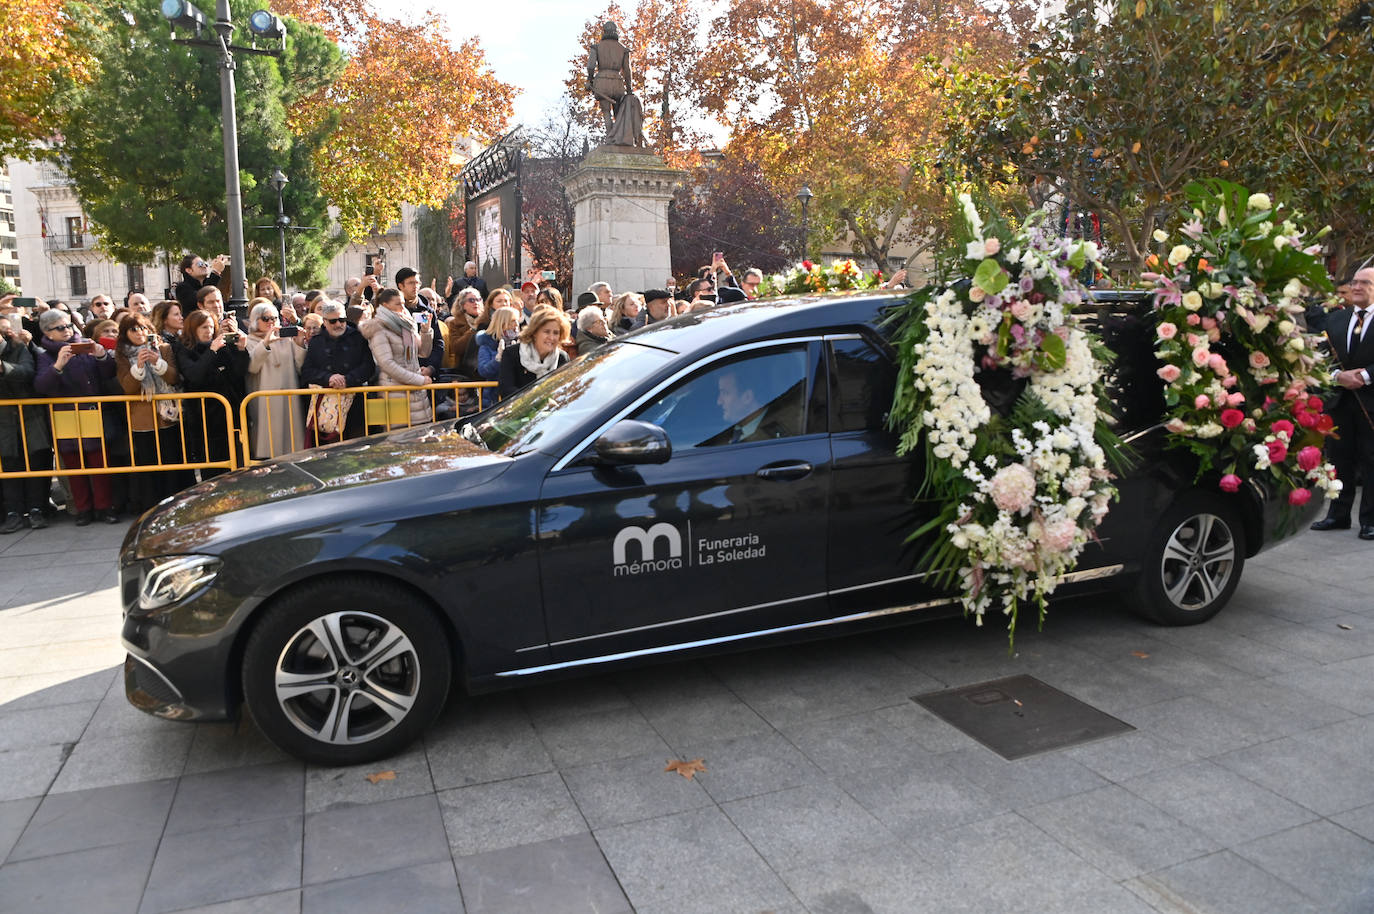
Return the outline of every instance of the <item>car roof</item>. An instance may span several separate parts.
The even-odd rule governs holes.
[[[651,324],[621,339],[682,354],[705,350],[716,350],[740,343],[812,333],[824,330],[872,327],[881,310],[910,293],[898,291],[865,294],[844,293],[816,296],[769,299],[713,307]]]
[[[847,293],[768,299],[712,307],[651,324],[620,339],[681,354],[720,350],[736,344],[822,332],[871,329],[878,330],[882,311],[910,294],[910,290]],[[1093,304],[1099,307],[1125,306],[1133,311],[1148,302],[1150,293],[1136,290],[1093,290]]]

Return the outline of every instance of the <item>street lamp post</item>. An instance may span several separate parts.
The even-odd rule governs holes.
[[[809,204],[814,195],[807,184],[803,186],[796,195],[801,204],[802,210],[801,239],[801,259],[806,259],[807,255],[808,227],[808,212]]]
[[[281,269],[281,287],[284,294],[287,288],[287,270],[286,233],[292,219],[284,213],[284,188],[290,181],[279,167],[274,170],[270,183],[276,192],[277,198],[277,215],[275,223],[279,236],[280,259]]]
[[[230,298],[226,304],[229,310],[240,309],[247,303],[241,191],[240,187],[234,71],[236,67],[232,51],[273,55],[281,53],[277,51],[232,46],[231,41],[235,28],[232,22],[229,0],[217,0],[213,30],[218,40],[211,42],[199,38],[205,24],[205,15],[188,0],[162,0],[161,13],[174,27],[194,28],[197,39],[175,39],[181,43],[213,47],[219,51],[228,241],[231,270]],[[281,39],[284,33],[281,22],[275,15],[260,9],[250,19],[252,33],[258,37]]]

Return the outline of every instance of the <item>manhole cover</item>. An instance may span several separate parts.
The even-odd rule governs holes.
[[[1021,675],[912,697],[915,702],[1009,760],[1088,742],[1131,731],[1135,728],[1028,675]]]

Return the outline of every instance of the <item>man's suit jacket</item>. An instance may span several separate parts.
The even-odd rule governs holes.
[[[1374,325],[1374,306],[1367,315],[1362,341],[1351,351],[1346,344],[1355,312],[1353,308],[1344,309],[1329,316],[1326,329],[1332,354],[1338,368],[1346,370],[1364,369],[1374,382]],[[1342,389],[1343,394],[1349,394],[1364,404],[1366,410],[1374,412],[1374,383],[1353,391]]]

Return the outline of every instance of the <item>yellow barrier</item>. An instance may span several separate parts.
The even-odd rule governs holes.
[[[232,426],[233,412],[230,404],[222,395],[212,392],[159,394],[150,399],[155,411],[159,402],[178,401],[183,421],[189,410],[197,408],[201,417],[200,442],[207,460],[187,461],[187,429],[184,421],[177,422],[182,458],[180,462],[164,462],[161,435],[155,436],[157,463],[133,463],[135,433],[131,428],[130,409],[133,404],[150,402],[143,397],[134,395],[81,398],[33,398],[0,400],[0,408],[44,408],[53,450],[73,454],[78,466],[62,468],[60,458],[55,454],[53,467],[33,467],[30,463],[27,427],[19,411],[16,415],[25,471],[0,471],[0,477],[15,478],[88,475],[191,469],[236,469],[238,464],[232,445],[235,438]],[[222,408],[226,442],[231,444],[226,460],[209,460],[211,425],[204,420],[206,403],[217,402]],[[124,429],[118,442],[106,438],[106,408],[116,408],[122,405]],[[87,458],[88,451],[98,451],[102,466]],[[127,445],[127,452],[111,454],[120,444]]]
[[[348,411],[339,417],[340,433],[326,436],[320,434],[309,424],[310,398],[320,396],[363,395],[365,434],[411,426],[409,393],[425,391],[430,399],[430,415],[434,415],[439,393],[452,390],[459,401],[458,391],[497,387],[496,381],[445,382],[422,386],[384,386],[263,390],[249,393],[240,405],[239,434],[246,466],[319,444],[340,440]],[[278,440],[278,424],[273,421],[274,402],[284,414],[283,440]],[[254,439],[266,432],[266,455],[256,452]],[[299,411],[294,404],[279,404],[286,397],[301,401]],[[260,410],[250,423],[250,414],[256,405]]]

